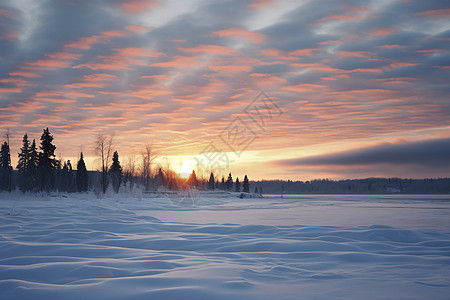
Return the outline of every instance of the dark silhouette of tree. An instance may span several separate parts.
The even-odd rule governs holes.
[[[143,153],[142,154],[142,178],[144,182],[145,187],[145,191],[150,189],[150,180],[152,177],[152,166],[153,162],[157,157],[157,153],[155,152],[153,147],[149,144],[147,144]]]
[[[7,141],[6,141],[1,145],[0,156],[0,189],[2,190],[6,190],[10,192],[11,192],[12,187],[11,176],[12,170],[9,145]]]
[[[198,182],[195,171],[193,170],[189,177],[187,181],[187,185],[194,187],[197,187],[198,183]]]
[[[221,190],[226,190],[226,185],[223,175],[222,178],[219,188]]]
[[[27,177],[27,186],[30,188],[27,190],[36,190],[38,185],[38,173],[39,153],[38,155],[35,139],[33,139],[33,141],[30,147],[29,152],[29,158],[28,162],[26,175]]]
[[[159,168],[158,172],[155,179],[156,179],[156,183],[158,187],[163,186],[165,186],[165,177],[163,173],[161,168]]]
[[[235,186],[235,190],[236,192],[240,192],[241,186],[238,176],[236,179]]]
[[[207,185],[207,189],[210,190],[214,190],[215,188],[215,181],[214,174],[211,172],[209,180]]]
[[[243,192],[248,193],[249,193],[250,188],[249,187],[249,181],[247,175],[245,175],[243,185]]]
[[[112,144],[113,138],[109,136],[102,134],[100,134],[96,136],[95,147],[96,154],[100,156],[101,162],[101,172],[102,176],[101,178],[102,190],[105,194],[108,183],[108,179],[107,176],[112,147]]]
[[[68,191],[68,167],[66,162],[64,160],[63,166],[61,170],[58,170],[58,176],[57,180],[59,180],[59,188],[58,186],[59,191],[64,192]]]
[[[53,143],[53,137],[50,133],[48,128],[46,128],[43,133],[41,137],[41,144],[39,148],[43,151],[39,153],[38,171],[40,182],[40,189],[48,192],[55,188],[55,181],[54,170],[58,168],[59,163],[56,159],[54,154],[56,147]]]
[[[233,186],[233,181],[232,177],[231,172],[230,172],[227,179],[226,184],[226,189],[229,191],[231,191]]]
[[[255,185],[254,194],[258,194],[258,187],[256,186]]]
[[[86,192],[88,189],[88,175],[86,167],[84,160],[83,154],[81,151],[80,158],[77,164],[76,180],[77,188],[78,192]]]
[[[110,174],[113,187],[114,191],[118,193],[120,186],[123,174],[122,172],[122,168],[119,161],[119,156],[117,151],[113,152],[113,157],[111,166],[109,170],[109,174]]]
[[[22,192],[26,192],[27,191],[31,188],[29,183],[28,168],[30,157],[30,142],[26,133],[23,137],[23,145],[18,154],[19,159],[18,160],[17,168],[19,176],[19,188]]]
[[[70,160],[68,160],[67,163],[68,172],[67,177],[67,184],[66,188],[69,193],[71,193],[75,191],[73,185],[73,180],[74,182],[73,175],[73,169]]]

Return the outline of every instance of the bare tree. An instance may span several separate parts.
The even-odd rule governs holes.
[[[154,147],[149,144],[147,144],[142,154],[142,177],[144,181],[145,189],[149,191],[150,181],[150,180],[152,176],[152,165],[154,161],[158,156],[159,155],[155,152]]]
[[[107,175],[109,163],[111,156],[113,137],[111,136],[106,135],[102,134],[98,134],[95,141],[95,153],[99,156],[100,156],[101,161],[102,183],[102,188],[104,194],[106,192],[107,182]]]
[[[133,154],[131,154],[128,158],[124,166],[125,184],[128,180],[130,183],[129,182],[130,187],[130,191],[133,187],[134,183],[134,178],[136,175],[136,156]]]

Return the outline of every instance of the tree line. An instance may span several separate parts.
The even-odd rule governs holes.
[[[113,151],[113,140],[112,136],[100,134],[96,136],[95,145],[95,151],[100,161],[99,171],[88,171],[85,164],[83,152],[81,152],[75,170],[70,160],[64,161],[57,159],[55,153],[56,147],[53,142],[54,138],[47,127],[43,132],[38,146],[35,139],[30,140],[27,133],[23,136],[22,145],[18,154],[18,161],[15,172],[11,164],[11,156],[9,142],[9,132],[7,138],[1,146],[0,155],[0,190],[12,192],[17,186],[22,192],[48,192],[52,191],[71,192],[85,192],[89,190],[97,190],[105,194],[110,185],[114,192],[118,193],[121,186],[127,186],[131,189],[134,185],[139,184],[146,190],[177,190],[185,188],[195,188],[203,190],[218,190],[250,193],[250,187],[247,175],[245,175],[242,185],[238,177],[234,182],[230,172],[226,181],[223,176],[221,182],[217,181],[212,171],[208,180],[198,179],[194,169],[187,179],[180,178],[169,166],[154,168],[157,155],[150,145],[146,145],[142,157],[141,171],[138,175],[135,156],[129,158],[124,168],[121,164],[118,151]],[[255,193],[259,192],[256,187]],[[153,169],[157,169],[156,173]]]

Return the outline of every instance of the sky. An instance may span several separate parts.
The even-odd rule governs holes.
[[[94,140],[99,133],[113,136],[113,148],[118,151],[123,165],[133,157],[138,160],[146,144],[151,145],[159,155],[156,163],[168,165],[181,172],[200,167],[207,173],[212,168],[218,175],[232,173],[242,178],[247,173],[250,179],[290,179],[294,180],[387,177],[417,178],[450,176],[450,2],[443,1],[396,0],[356,1],[226,0],[222,1],[90,0],[6,0],[0,2],[0,131],[9,129],[13,165],[15,164],[24,133],[38,142],[43,129],[48,127],[53,135],[58,158],[76,161],[82,150],[91,170],[98,168]]]

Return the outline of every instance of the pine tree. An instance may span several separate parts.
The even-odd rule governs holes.
[[[119,161],[119,156],[117,151],[116,150],[113,154],[113,158],[111,166],[109,170],[109,172],[111,177],[113,188],[116,193],[118,193],[123,175],[122,168]]]
[[[165,186],[166,180],[161,168],[160,167],[156,176],[156,183],[158,187],[161,186]]]
[[[11,178],[12,168],[11,164],[10,151],[9,145],[6,141],[1,145],[0,156],[0,189],[2,190],[6,190],[10,192],[11,192],[12,187]]]
[[[226,189],[229,191],[231,191],[233,186],[233,181],[232,177],[231,172],[230,172],[227,179],[226,184]]]
[[[215,181],[214,174],[211,172],[209,180],[207,185],[207,189],[210,190],[214,190],[215,188]]]
[[[249,193],[250,188],[249,187],[249,181],[247,175],[245,175],[243,185],[243,192],[248,193]]]
[[[78,160],[77,167],[76,178],[77,188],[78,192],[86,192],[88,189],[88,176],[86,167],[83,156],[83,154],[81,151],[79,162]]]
[[[53,137],[50,133],[48,128],[46,128],[43,133],[41,137],[41,143],[40,148],[42,152],[39,153],[39,161],[38,165],[40,184],[40,189],[48,192],[55,187],[55,183],[54,170],[58,168],[59,164],[55,157],[54,153],[56,149],[56,146],[52,144],[53,140]]]
[[[197,187],[198,183],[198,182],[195,171],[193,170],[188,179],[187,182],[188,185],[193,187]]]
[[[235,186],[235,190],[236,192],[240,192],[241,185],[238,176],[236,179]]]
[[[23,145],[20,153],[18,153],[19,160],[16,168],[17,168],[19,176],[19,189],[23,192],[27,191],[30,188],[27,181],[28,181],[27,175],[28,165],[30,158],[30,142],[26,133],[23,138]]]

